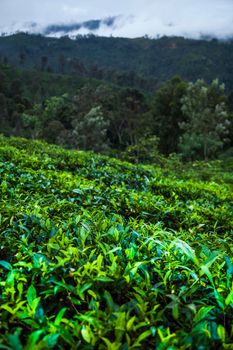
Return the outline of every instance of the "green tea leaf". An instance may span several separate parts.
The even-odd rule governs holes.
[[[20,340],[18,335],[13,334],[9,334],[8,337],[9,342],[13,350],[23,350],[23,346]]]
[[[148,337],[151,336],[151,330],[148,330],[144,332],[140,334],[140,335],[137,339],[137,343],[140,343],[141,342]]]
[[[62,308],[57,315],[55,320],[54,323],[56,326],[59,326],[65,313],[67,309],[68,308]]]
[[[214,309],[214,306],[209,306],[207,307],[201,307],[195,316],[193,320],[194,323],[197,323],[201,321],[206,318],[212,309]]]
[[[28,288],[27,295],[27,299],[29,304],[32,309],[33,306],[33,302],[35,298],[36,300],[36,290],[34,286],[32,285]]]
[[[83,326],[81,330],[81,333],[84,340],[88,343],[92,342],[91,341],[91,336],[89,328],[88,328],[85,326]]]
[[[12,270],[12,268],[11,264],[6,261],[2,260],[0,261],[0,265],[7,269],[8,270]]]
[[[36,311],[35,316],[39,323],[42,324],[44,321],[45,317],[43,307],[42,308],[41,304],[38,304],[37,308],[36,306]]]
[[[226,333],[225,329],[222,325],[218,325],[217,332],[220,339],[224,342],[225,342]]]

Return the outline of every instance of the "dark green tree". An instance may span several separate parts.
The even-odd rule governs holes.
[[[92,107],[88,113],[81,118],[77,119],[72,123],[74,128],[72,132],[73,140],[73,145],[78,148],[86,150],[93,150],[98,152],[107,150],[108,146],[107,135],[107,130],[109,123],[104,117],[103,113],[101,109],[102,106]]]
[[[46,56],[42,56],[41,59],[40,65],[41,63],[40,67],[41,71],[45,71],[48,61],[48,57]]]
[[[218,83],[220,82],[216,79],[209,85],[202,80],[198,80],[194,83],[189,83],[187,91],[185,95],[182,99],[182,110],[187,120],[179,124],[184,133],[181,137],[179,147],[182,154],[187,158],[196,158],[200,157],[206,160],[215,157],[218,151],[220,151],[227,140],[231,123],[230,120],[230,116],[227,110],[224,93],[224,85]]]
[[[186,92],[187,88],[187,83],[179,77],[174,77],[162,85],[156,92],[154,97],[152,101],[151,111],[150,111],[147,119],[151,129],[151,132],[159,137],[160,140],[159,145],[159,150],[165,154],[169,154],[177,151],[180,136],[182,132],[179,125],[184,119],[184,115],[181,108],[182,106],[181,99]]]

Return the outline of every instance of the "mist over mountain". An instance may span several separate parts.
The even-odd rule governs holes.
[[[114,2],[107,0],[94,0],[90,1],[82,0],[43,0],[38,1],[24,0],[0,0],[0,33],[13,34],[17,32],[23,32],[40,34],[48,36],[59,37],[66,35],[74,39],[76,35],[92,33],[99,36],[136,38],[147,35],[151,38],[155,38],[163,36],[181,36],[187,38],[197,39],[204,38],[215,38],[223,40],[233,37],[233,0],[197,0],[193,1],[181,0],[127,0],[127,2],[120,0]]]
[[[120,15],[101,18],[103,19],[92,19],[81,22],[56,22],[48,24],[30,21],[21,23],[19,22],[14,22],[7,26],[0,25],[0,36],[5,36],[12,35],[17,33],[38,34],[49,37],[59,38],[63,36],[67,36],[74,40],[79,35],[93,34],[98,36],[135,38],[144,36],[152,38],[158,38],[164,36],[174,37],[175,36],[181,36],[188,39],[194,39],[198,40],[202,39],[207,40],[216,39],[225,41],[230,40],[233,36],[233,31],[224,31],[217,33],[213,30],[184,30],[180,28],[174,23],[172,21],[166,24],[165,28],[156,29],[156,24],[154,31],[149,24],[150,29],[143,32],[142,29],[142,24],[132,15],[127,17]]]
[[[50,37],[56,37],[69,36],[70,38],[74,38],[80,34],[85,34],[89,33],[98,34],[99,31],[106,29],[114,31],[116,23],[120,16],[113,17],[109,17],[101,19],[92,19],[87,21],[75,23],[76,22],[68,23],[57,23],[46,25],[42,25],[38,23],[32,22],[23,23],[23,24],[16,23],[11,26],[2,30],[0,26],[0,35],[4,35],[3,36],[15,34],[19,32],[31,34],[39,34]]]
[[[72,35],[72,33],[78,32],[83,29],[92,32],[96,32],[101,26],[112,27],[113,27],[116,20],[116,17],[109,17],[109,18],[93,20],[85,21],[81,23],[63,24],[55,24],[47,26],[44,30],[42,34],[49,36],[55,35],[61,33],[65,35],[73,36]]]

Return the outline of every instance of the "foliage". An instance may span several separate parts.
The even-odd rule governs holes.
[[[85,36],[78,36],[76,40],[72,40],[67,37],[59,39],[20,33],[0,38],[0,54],[3,62],[7,59],[8,63],[31,69],[35,67],[39,70],[44,69],[58,73],[64,73],[82,77],[86,76],[109,81],[118,85],[137,88],[152,92],[160,84],[176,75],[181,76],[184,80],[193,81],[202,78],[209,82],[217,77],[225,83],[228,91],[233,91],[233,78],[232,63],[233,59],[232,40],[227,41],[186,39],[181,37],[162,37],[155,39],[150,39],[145,37],[132,39],[124,38]],[[40,65],[48,58],[45,67]],[[22,55],[25,56],[22,62]]]
[[[69,151],[42,142],[16,138],[0,137],[0,154],[1,194],[0,199],[1,217],[0,250],[1,254],[0,269],[0,312],[1,322],[0,349],[78,349],[155,349],[231,349],[233,345],[232,325],[233,321],[233,276],[232,251],[233,197],[227,185],[179,178],[181,172],[165,174],[165,170],[149,166],[135,165],[91,153]]]
[[[180,77],[174,77],[166,82],[156,91],[155,95],[152,99],[150,111],[151,117],[150,127],[153,131],[160,139],[159,148],[161,152],[168,155],[172,153],[177,152],[178,148],[179,138],[182,134],[182,130],[180,129],[179,124],[184,121],[184,116],[182,110],[182,104],[181,99],[186,93],[187,87],[187,83],[183,81]]]
[[[109,125],[108,121],[104,119],[104,116],[100,106],[92,108],[81,120],[77,120],[73,121],[73,127],[72,136],[73,140],[72,144],[76,147],[86,150],[103,151],[107,148],[107,129]]]
[[[150,164],[151,163],[156,164],[154,163],[159,163],[159,160],[161,157],[159,153],[158,148],[159,139],[155,136],[146,136],[144,137],[139,139],[136,145],[128,146],[126,149],[122,154],[121,157],[126,160],[134,163],[146,163]]]
[[[46,99],[52,96],[61,96],[66,93],[71,95],[86,84],[91,84],[96,87],[101,83],[96,80],[89,78],[76,77],[71,75],[63,75],[54,73],[44,72],[39,71],[35,69],[26,69],[23,67],[17,68],[13,65],[6,65],[0,64],[0,79],[1,77],[0,89],[4,94],[13,96],[14,92],[12,88],[12,81],[17,80],[21,85],[21,91],[25,97],[33,103],[40,103]]]
[[[180,77],[175,77],[165,83],[151,96],[132,88],[121,88],[108,83],[84,78],[80,81],[76,78],[52,73],[19,70],[10,66],[2,65],[0,71],[0,132],[8,136],[13,135],[36,139],[41,139],[70,148],[90,149],[110,154],[122,152],[122,156],[133,161],[151,161],[156,158],[153,154],[137,158],[140,147],[145,147],[141,145],[143,138],[148,144],[148,137],[152,140],[159,138],[158,148],[161,153],[167,156],[179,150],[186,159],[202,159],[202,149],[206,149],[209,157],[217,157],[220,152],[225,152],[233,145],[233,113],[231,101],[231,94],[227,97],[218,85],[201,83],[208,91],[206,101],[195,92],[197,103],[193,95],[189,96],[191,92],[186,93],[188,82],[182,81]],[[33,86],[36,81],[41,88],[41,94],[37,95]],[[191,118],[190,110],[195,110],[195,118]],[[194,86],[200,84],[195,82]],[[96,117],[90,115],[94,113]]]
[[[197,83],[189,83],[186,94],[182,98],[182,110],[187,119],[179,124],[184,133],[181,137],[180,146],[181,151],[185,157],[192,158],[196,156],[200,153],[204,159],[215,156],[227,141],[226,137],[229,133],[229,128],[231,124],[230,120],[230,116],[227,112],[226,106],[224,100],[224,86],[219,84],[218,80],[214,80],[209,87],[203,80],[197,80]]]

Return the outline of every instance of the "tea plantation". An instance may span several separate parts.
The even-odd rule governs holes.
[[[71,151],[37,141],[0,137],[0,228],[0,349],[12,350],[69,349],[91,350],[95,349],[120,350],[146,349],[171,350],[233,349],[233,264],[232,260],[233,246],[233,195],[228,185],[189,179],[183,179],[174,173],[167,175],[162,169],[149,166],[135,165],[90,153]]]

